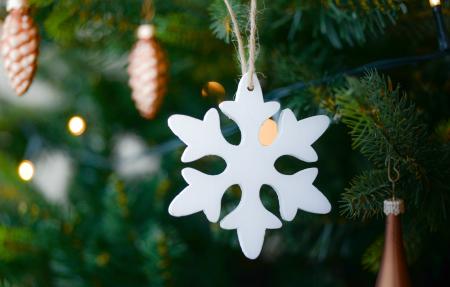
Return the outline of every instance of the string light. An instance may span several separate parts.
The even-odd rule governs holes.
[[[68,124],[68,128],[70,133],[75,136],[79,136],[83,134],[85,132],[86,128],[86,123],[84,119],[82,117],[78,116],[74,116],[69,120]]]
[[[201,93],[203,97],[213,96],[218,98],[222,100],[225,95],[225,89],[222,84],[219,83],[214,81],[209,81],[211,82],[207,82],[203,87]]]
[[[328,75],[324,77],[311,80],[306,82],[302,81],[295,82],[289,85],[270,91],[264,97],[269,100],[280,100],[295,95],[294,91],[301,91],[311,87],[331,84],[337,80],[347,76],[355,76],[360,75],[369,70],[377,69],[378,70],[389,70],[398,67],[413,65],[438,59],[445,57],[449,54],[445,51],[439,51],[428,54],[379,60],[367,63],[360,66],[342,71],[332,75]],[[143,156],[149,155],[160,154],[162,155],[172,151],[183,146],[183,144],[179,139],[173,138],[158,145],[154,146],[146,152],[138,155],[135,157],[138,159]],[[108,158],[101,157],[92,155],[92,158],[97,158],[88,162],[87,163],[95,167],[102,168],[110,168],[110,162]],[[234,134],[238,129],[236,125],[232,124],[229,124],[222,129],[222,133],[226,136]]]
[[[433,7],[441,5],[441,1],[439,0],[429,0],[430,6]]]
[[[439,47],[439,50],[444,51],[448,51],[450,48],[449,40],[447,34],[446,26],[442,10],[441,1],[439,0],[430,0],[429,2],[433,13],[436,25],[436,29]]]
[[[19,165],[18,169],[18,173],[20,178],[25,181],[29,181],[33,178],[34,174],[34,165],[31,161],[27,160],[23,160]]]

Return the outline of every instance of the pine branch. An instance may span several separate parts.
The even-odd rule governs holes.
[[[337,92],[336,100],[343,121],[351,130],[350,134],[353,141],[353,148],[360,150],[362,154],[372,161],[379,167],[385,166],[386,157],[405,163],[414,171],[419,172],[421,168],[418,164],[418,156],[423,150],[423,142],[427,141],[426,126],[420,122],[418,114],[413,103],[408,100],[405,95],[401,95],[398,87],[394,89],[390,80],[383,77],[374,72],[370,72],[359,81],[351,78],[348,79],[348,88]]]
[[[369,72],[364,78],[358,79],[348,78],[348,87],[337,91],[336,101],[338,106],[338,111],[342,116],[342,122],[349,127],[353,143],[353,148],[357,149],[364,155],[376,166],[376,170],[367,172],[355,179],[343,197],[343,213],[350,217],[356,217],[365,219],[380,213],[382,201],[390,194],[385,167],[387,158],[397,163],[401,175],[397,190],[407,202],[407,206],[419,209],[430,209],[430,212],[419,216],[427,226],[431,227],[445,219],[447,207],[450,203],[449,188],[445,184],[444,175],[450,175],[450,169],[448,165],[449,151],[448,143],[442,144],[442,139],[437,141],[427,133],[427,127],[421,120],[420,115],[412,102],[407,99],[406,95],[401,95],[398,87],[394,89],[390,80],[383,77],[374,72]]]
[[[341,214],[351,218],[359,218],[365,220],[382,214],[383,206],[383,200],[388,197],[390,190],[390,185],[386,176],[386,170],[372,170],[364,172],[351,181],[351,187],[346,190],[342,197],[341,204]]]
[[[354,1],[308,1],[299,8],[304,14],[314,12],[318,13],[320,17],[314,19],[315,25],[314,34],[319,33],[326,36],[332,45],[336,48],[344,48],[345,45],[353,46],[362,44],[366,42],[368,36],[375,37],[381,35],[388,26],[395,24],[399,14],[405,14],[408,9],[403,1],[374,1],[366,0],[359,1],[357,5]]]

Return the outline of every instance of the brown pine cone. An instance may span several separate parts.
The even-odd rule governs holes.
[[[28,14],[29,9],[25,7],[15,9],[11,9],[5,20],[3,27],[3,31],[1,39],[1,52],[5,68],[11,84],[18,96],[23,95],[31,85],[37,66],[37,60],[39,49],[39,37],[37,28],[34,23],[33,19]]]
[[[150,119],[155,118],[167,89],[168,73],[168,66],[165,54],[161,47],[154,36],[154,28],[150,25],[141,25],[138,30],[138,40],[130,53],[128,71],[130,79],[129,84],[132,90],[132,97],[138,110],[143,117]]]

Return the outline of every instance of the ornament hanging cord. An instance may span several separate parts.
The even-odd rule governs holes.
[[[391,183],[392,187],[392,199],[395,200],[396,198],[396,194],[395,187],[396,183],[400,178],[400,173],[398,169],[397,168],[397,161],[394,160],[393,165],[393,167],[391,167],[391,163],[392,159],[389,157],[386,158],[387,170],[388,178]],[[392,168],[394,172],[393,174],[392,172]]]
[[[153,4],[153,0],[143,0],[142,9],[142,17],[148,24],[152,20],[155,14],[154,6]]]
[[[241,66],[242,74],[249,73],[247,88],[251,91],[254,89],[253,76],[255,72],[256,46],[256,21],[257,5],[256,0],[251,0],[250,7],[250,13],[249,17],[250,25],[250,34],[248,42],[249,44],[249,48],[248,67],[247,62],[245,55],[245,51],[243,42],[238,22],[235,14],[228,0],[224,0],[224,2],[230,15],[231,21],[232,21],[233,31],[237,40],[238,46],[238,50]]]

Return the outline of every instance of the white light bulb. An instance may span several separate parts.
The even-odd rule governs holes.
[[[83,134],[85,132],[86,128],[86,123],[84,119],[79,116],[74,116],[69,120],[68,124],[68,128],[71,134],[75,136],[79,136]]]
[[[23,160],[20,164],[18,168],[18,173],[20,178],[25,181],[28,181],[32,179],[34,175],[34,166],[32,162],[28,160]]]
[[[430,6],[433,7],[440,5],[441,5],[441,1],[439,0],[429,0]]]

